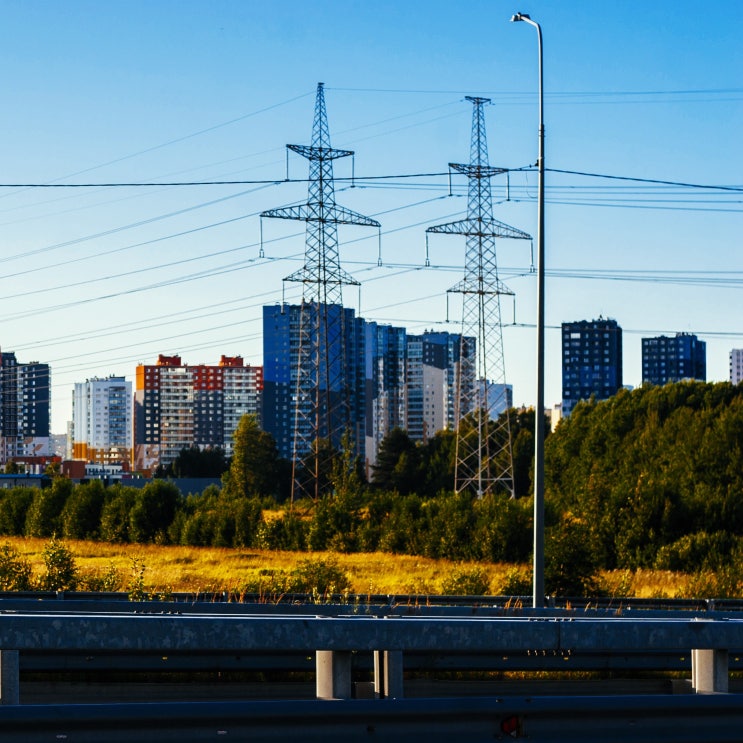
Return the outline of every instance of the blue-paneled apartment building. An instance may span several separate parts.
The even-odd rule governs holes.
[[[343,373],[327,375],[342,381],[349,393],[357,445],[369,464],[374,463],[379,442],[395,427],[403,428],[414,441],[425,442],[439,430],[456,427],[456,417],[467,413],[456,402],[457,378],[461,373],[464,384],[474,384],[475,339],[452,333],[427,331],[419,335],[408,334],[404,328],[370,322],[355,316],[353,309],[330,306],[328,310],[330,323],[343,328],[346,353]],[[300,306],[284,304],[263,307],[263,345],[264,349],[262,427],[274,436],[281,456],[292,457],[295,417],[294,403],[297,381]],[[344,356],[331,350],[329,358],[340,359]],[[340,333],[328,343],[341,344]]]
[[[578,401],[593,398],[600,400],[609,398],[622,387],[622,330],[616,320],[599,317],[599,319],[562,323],[562,416],[568,416]],[[642,384],[663,385],[667,383],[691,379],[706,381],[706,343],[690,333],[677,333],[675,337],[661,336],[642,339]]]

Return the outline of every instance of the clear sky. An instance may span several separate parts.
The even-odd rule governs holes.
[[[324,81],[332,145],[355,150],[355,188],[346,180],[337,182],[337,202],[382,222],[380,267],[376,231],[351,226],[339,229],[343,266],[361,282],[361,291],[347,290],[345,302],[369,319],[406,326],[414,333],[429,328],[456,331],[459,308],[452,302],[447,323],[446,290],[461,278],[465,239],[438,235],[429,240],[431,267],[425,268],[425,227],[464,216],[466,181],[455,177],[450,197],[446,164],[468,160],[472,110],[464,95],[491,97],[486,113],[491,164],[516,170],[534,165],[537,154],[537,40],[533,27],[508,22],[515,11],[530,13],[543,27],[546,137],[547,405],[561,400],[559,323],[602,316],[615,318],[624,329],[624,382],[639,385],[641,337],[692,331],[707,341],[708,379],[727,380],[729,349],[743,346],[740,293],[743,289],[743,78],[743,2],[565,0],[429,2],[329,0],[89,1],[4,0],[0,7],[0,163],[0,346],[24,362],[38,360],[52,365],[53,432],[63,432],[70,416],[72,383],[115,373],[133,379],[136,363],[153,363],[159,353],[178,353],[190,364],[217,362],[221,354],[242,355],[248,363],[262,364],[261,305],[282,301],[282,278],[297,270],[304,250],[303,223],[264,220],[261,258],[259,212],[306,198],[305,183],[143,187],[33,188],[28,185],[285,179],[287,143],[309,144],[316,84]],[[534,403],[535,284],[528,243],[498,241],[500,276],[517,296],[503,303],[505,362],[516,405]],[[495,218],[535,235],[537,178],[533,169],[493,179]],[[291,179],[307,178],[307,162],[295,155],[288,158]],[[598,178],[596,174],[692,184],[680,186]],[[336,161],[336,177],[349,178],[351,161]],[[285,299],[297,300],[297,285],[290,284]]]

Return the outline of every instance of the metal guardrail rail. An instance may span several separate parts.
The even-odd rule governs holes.
[[[465,699],[311,701],[184,703],[107,705],[23,706],[0,708],[3,741],[10,743],[47,743],[54,740],[78,743],[200,743],[220,740],[279,741],[313,743],[370,741],[442,743],[526,739],[531,743],[585,742],[620,743],[739,743],[743,718],[743,695],[709,695],[690,697],[523,697],[484,697]]]
[[[0,726],[3,741],[30,743],[49,740],[100,741],[202,741],[228,736],[232,739],[325,741],[330,740],[487,740],[523,737],[533,741],[721,741],[739,740],[743,717],[743,696],[728,693],[729,672],[743,643],[743,617],[717,612],[639,612],[546,610],[532,615],[514,616],[522,611],[493,607],[386,607],[378,615],[353,612],[353,606],[278,605],[270,609],[222,603],[222,613],[198,603],[157,605],[76,600],[37,601],[34,610],[0,601]],[[164,657],[181,659],[225,657],[274,658],[293,655],[313,660],[317,700],[70,705],[20,705],[20,672],[25,658],[102,657],[108,660]],[[691,693],[605,696],[497,696],[456,699],[405,699],[403,670],[422,657],[489,663],[510,658],[531,658],[536,669],[581,658],[595,664],[631,662],[641,659],[684,658],[691,670]],[[353,658],[366,657],[374,675],[374,700],[352,700]]]

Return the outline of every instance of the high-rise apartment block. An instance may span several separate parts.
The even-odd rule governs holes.
[[[600,318],[596,320],[562,323],[562,416],[568,416],[577,402],[581,400],[587,400],[592,396],[600,400],[609,398],[622,387],[622,337],[621,328],[615,320]]]
[[[730,373],[729,378],[730,382],[735,385],[740,384],[743,379],[743,349],[732,349],[729,354],[729,369]]]
[[[331,438],[331,443],[338,448],[344,431],[340,419],[350,422],[352,439],[359,449],[363,444],[365,407],[364,320],[355,317],[354,309],[329,304],[321,314],[327,323],[315,323],[305,314],[317,312],[317,304],[305,303],[301,305],[273,305],[263,307],[263,334],[264,366],[262,427],[275,438],[280,455],[288,459],[307,457],[315,430],[319,438]],[[310,368],[302,369],[302,376],[310,376],[314,379],[315,395],[329,406],[330,422],[327,415],[319,416],[316,401],[307,399],[306,386],[299,385],[299,357]],[[304,355],[302,328],[325,335],[321,344],[309,340],[311,347],[324,350],[317,359]],[[294,453],[295,446],[304,448]],[[310,420],[316,414],[318,420]]]
[[[407,364],[406,375],[408,403],[407,408],[407,431],[411,439],[418,442],[426,442],[438,431],[445,429],[454,429],[461,417],[472,411],[463,408],[462,399],[474,399],[472,393],[464,394],[463,390],[471,390],[475,383],[475,339],[451,333],[428,331],[420,335],[408,335],[407,340]]]
[[[365,325],[365,368],[365,403],[366,459],[370,466],[376,462],[376,453],[382,440],[395,428],[407,429],[407,407],[406,362],[407,356],[406,347],[407,337],[405,328],[383,325],[368,321]]]
[[[131,460],[132,438],[132,383],[119,376],[110,376],[104,379],[94,378],[75,384],[73,392],[72,455],[74,459],[103,464],[115,464],[124,463],[128,466]]]
[[[48,365],[37,362],[19,363],[13,352],[0,352],[0,465],[12,460],[28,460],[49,455],[50,416],[50,369]]]
[[[420,335],[409,335],[404,328],[378,324],[355,317],[353,310],[332,306],[327,309],[337,314],[333,326],[344,329],[331,340],[343,349],[335,349],[330,358],[346,359],[341,373],[324,374],[324,360],[304,358],[304,362],[319,367],[318,383],[322,389],[327,379],[341,380],[333,391],[335,408],[340,409],[345,405],[351,414],[353,441],[369,466],[374,463],[380,442],[394,427],[405,429],[413,441],[425,442],[439,430],[456,427],[459,418],[467,413],[460,402],[462,386],[474,386],[475,339],[446,332],[427,332]],[[262,427],[275,438],[281,456],[290,459],[294,457],[293,448],[304,436],[295,436],[295,428],[310,425],[303,418],[303,408],[296,405],[298,370],[300,355],[300,305],[264,306],[263,315],[264,379]],[[331,442],[337,447],[340,440]]]
[[[156,365],[141,365],[137,366],[134,399],[134,469],[152,471],[160,465],[165,466],[173,462],[183,448],[197,446],[201,448],[222,447],[228,456],[232,453],[232,436],[242,415],[253,414],[259,417],[261,392],[263,385],[263,371],[261,367],[246,366],[241,357],[222,357],[218,366],[197,365],[193,366],[184,365],[180,356],[159,355]]]
[[[677,333],[675,337],[660,336],[642,339],[642,382],[656,385],[662,385],[687,379],[706,381],[706,343],[698,339],[696,335],[685,333]]]

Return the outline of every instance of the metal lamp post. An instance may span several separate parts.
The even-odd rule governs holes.
[[[545,168],[544,149],[543,86],[543,51],[541,26],[526,14],[518,13],[511,17],[511,22],[524,22],[536,28],[538,39],[538,68],[539,124],[537,257],[537,371],[535,417],[534,509],[533,582],[533,604],[534,608],[543,606],[545,597],[544,584],[544,412],[544,387],[545,367],[544,356],[545,312],[544,298],[545,290],[544,239],[544,172]]]

